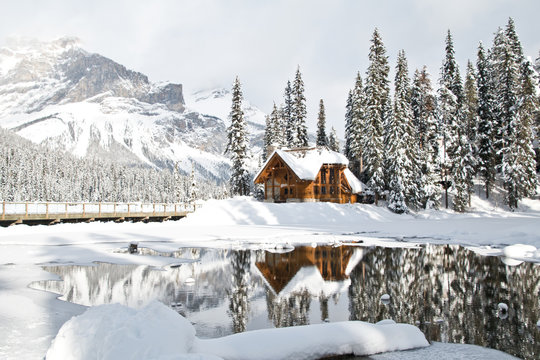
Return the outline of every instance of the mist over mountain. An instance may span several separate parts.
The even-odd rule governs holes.
[[[54,149],[62,149],[81,157],[97,157],[116,161],[123,164],[146,165],[158,168],[172,168],[176,163],[185,174],[194,167],[200,177],[221,181],[228,177],[230,166],[228,158],[223,155],[226,143],[227,116],[231,103],[230,92],[225,89],[198,91],[188,96],[186,103],[182,84],[165,83],[152,83],[146,75],[129,69],[99,54],[89,53],[82,48],[77,38],[65,37],[49,42],[25,39],[10,39],[5,47],[0,50],[0,126],[11,130],[35,143],[43,144]],[[246,101],[244,106],[251,136],[253,154],[260,152],[265,114]]]

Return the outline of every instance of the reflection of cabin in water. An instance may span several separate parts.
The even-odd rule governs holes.
[[[254,183],[259,184],[264,184],[265,201],[275,202],[298,201],[326,201],[340,203],[357,202],[357,195],[364,193],[366,189],[365,185],[355,177],[353,173],[348,169],[348,159],[343,155],[323,147],[313,148],[279,149],[273,152],[255,178]]]
[[[266,252],[264,261],[257,262],[256,266],[261,273],[268,284],[276,294],[280,294],[287,286],[294,287],[293,280],[296,276],[299,282],[312,281],[313,277],[307,281],[306,276],[299,275],[303,269],[307,268],[311,269],[315,268],[324,282],[342,282],[348,279],[351,272],[361,259],[361,252],[359,248],[342,246],[338,247],[326,246],[319,246],[315,247],[300,247],[295,249],[291,252],[283,253],[276,253]],[[310,284],[303,284],[309,287]]]

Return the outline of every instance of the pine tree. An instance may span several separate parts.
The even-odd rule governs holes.
[[[292,89],[290,81],[287,81],[287,85],[285,89],[284,98],[284,105],[282,110],[282,114],[283,120],[285,124],[285,142],[286,146],[290,147],[294,147],[296,142],[296,125],[294,121],[293,114],[293,100]]]
[[[464,131],[464,135],[466,140],[466,148],[463,153],[463,158],[464,164],[462,169],[466,169],[465,179],[468,196],[468,205],[471,206],[471,195],[474,191],[474,176],[476,173],[476,169],[478,162],[477,138],[478,112],[478,91],[475,71],[472,62],[468,61],[465,81],[464,86],[464,100],[463,104],[464,118],[464,123],[462,127]]]
[[[394,212],[399,213],[409,212],[408,202],[416,203],[416,197],[419,192],[412,177],[419,174],[415,171],[416,154],[413,149],[412,128],[413,115],[410,104],[410,83],[408,75],[407,62],[404,51],[400,51],[398,55],[398,61],[396,67],[394,104],[392,116],[390,117],[385,125],[385,152],[387,156],[386,167],[389,186],[388,208]]]
[[[307,111],[306,110],[306,100],[304,94],[304,85],[299,67],[298,66],[296,73],[292,91],[293,98],[292,111],[292,117],[296,132],[296,137],[295,141],[292,145],[299,147],[304,147],[308,146],[308,137],[306,123],[305,124]]]
[[[468,142],[464,129],[464,112],[463,108],[464,96],[463,87],[458,67],[455,56],[452,37],[449,30],[446,39],[446,54],[441,71],[441,75],[439,91],[439,116],[441,120],[441,126],[443,133],[443,144],[445,157],[442,164],[443,178],[445,182],[446,197],[446,206],[448,206],[448,183],[450,180],[455,191],[453,206],[453,210],[460,212],[465,211],[469,197],[469,183],[470,173],[474,173],[474,169],[469,167],[471,160],[474,165],[471,146]],[[467,164],[467,169],[462,167]]]
[[[273,109],[271,114],[266,116],[265,122],[264,145],[265,145],[264,150],[262,154],[263,160],[266,161],[268,154],[267,153],[269,149],[276,146],[278,147],[282,145],[282,138],[281,131],[282,127],[280,113],[277,107],[274,102]]]
[[[340,146],[339,141],[337,137],[336,131],[334,127],[332,127],[331,130],[328,141],[328,145],[329,149],[333,151],[338,152],[340,151]]]
[[[440,188],[438,184],[439,179],[437,166],[439,162],[439,151],[436,97],[433,91],[426,66],[420,71],[416,69],[411,90],[411,108],[413,115],[413,137],[418,147],[418,165],[420,173],[420,179],[416,179],[419,190],[420,207],[425,208],[437,208],[440,204]]]
[[[346,105],[345,120],[345,134],[344,154],[350,162],[353,158],[351,150],[351,130],[352,122],[353,100],[353,92],[350,90],[348,94]]]
[[[232,105],[230,114],[231,124],[228,129],[228,141],[226,149],[226,153],[230,154],[232,162],[232,173],[230,181],[231,187],[231,193],[234,195],[248,195],[250,191],[250,177],[247,168],[247,150],[248,144],[244,114],[241,108],[242,98],[241,85],[237,76],[233,85],[232,94]]]
[[[327,146],[328,144],[328,139],[326,133],[325,126],[326,128],[326,118],[324,104],[323,100],[322,99],[320,100],[318,117],[317,130],[317,136],[316,145],[319,146]]]
[[[499,31],[494,41],[494,47],[492,51],[494,66],[497,71],[498,89],[497,94],[498,114],[500,118],[498,137],[499,152],[501,159],[499,167],[506,192],[506,200],[509,207],[514,210],[522,198],[534,194],[537,182],[535,173],[534,154],[532,147],[534,114],[537,108],[537,102],[535,86],[534,71],[531,64],[525,60],[519,40],[516,35],[513,20],[510,18],[505,32]]]
[[[480,43],[478,48],[477,61],[477,78],[478,100],[477,150],[478,172],[483,179],[486,193],[486,198],[489,198],[491,190],[495,182],[495,177],[496,173],[495,168],[496,163],[495,142],[496,121],[495,118],[496,105],[495,100],[495,85],[489,62],[486,56],[482,43]]]
[[[363,170],[363,152],[364,154],[363,145],[363,132],[366,126],[365,96],[362,80],[360,73],[357,73],[355,85],[352,95],[352,115],[350,127],[350,153],[351,157],[350,162],[350,166],[354,174],[361,177]]]
[[[388,60],[382,40],[377,29],[375,29],[371,42],[369,57],[370,64],[367,71],[365,92],[366,110],[366,123],[364,140],[362,147],[365,153],[364,158],[366,161],[366,171],[369,178],[368,184],[375,195],[375,203],[383,192],[385,187],[383,168],[384,152],[384,143],[383,124],[385,124],[390,114],[391,106],[389,94],[389,82],[388,77],[389,71]]]

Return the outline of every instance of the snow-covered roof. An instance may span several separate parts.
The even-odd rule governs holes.
[[[348,168],[344,170],[344,174],[346,178],[347,181],[351,187],[353,195],[354,194],[362,193],[364,192],[368,189],[366,185],[362,182],[361,182]]]
[[[338,164],[347,166],[349,162],[345,156],[339,153],[323,147],[317,147],[315,148],[306,148],[290,150],[288,149],[281,149],[275,150],[261,169],[256,175],[255,178],[257,178],[275,154],[279,155],[297,176],[302,180],[309,180],[314,181],[323,164]]]

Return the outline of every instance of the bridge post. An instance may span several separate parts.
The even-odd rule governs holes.
[[[25,202],[25,217],[28,218],[28,202]]]

